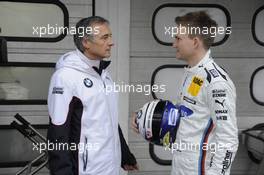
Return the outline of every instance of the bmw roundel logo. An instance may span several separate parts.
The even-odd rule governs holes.
[[[88,79],[90,78],[85,78],[84,81],[84,85],[89,88],[93,86],[93,84],[92,80]]]

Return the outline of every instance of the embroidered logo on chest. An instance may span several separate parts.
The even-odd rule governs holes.
[[[64,92],[64,88],[62,87],[53,87],[52,94],[63,94]]]
[[[196,96],[198,95],[200,91],[204,81],[203,80],[202,78],[196,76],[195,75],[192,79],[191,83],[188,89],[188,93],[192,95],[192,96]]]
[[[209,71],[214,78],[219,77],[219,73],[214,69],[213,69],[209,70]]]
[[[92,87],[93,85],[92,79],[91,81],[89,78],[85,78],[84,81],[84,85],[88,88]]]

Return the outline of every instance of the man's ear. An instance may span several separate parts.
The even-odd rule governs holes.
[[[193,40],[194,48],[196,48],[200,47],[201,43],[202,44],[200,39],[198,37],[194,37]]]
[[[87,39],[84,38],[82,41],[82,44],[84,48],[88,50],[88,48],[89,50],[91,46],[91,42]]]

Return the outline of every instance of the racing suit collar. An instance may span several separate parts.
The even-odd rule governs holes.
[[[209,49],[206,53],[205,55],[198,64],[190,68],[188,67],[185,69],[190,72],[195,72],[200,69],[203,68],[206,63],[211,60],[211,50]]]

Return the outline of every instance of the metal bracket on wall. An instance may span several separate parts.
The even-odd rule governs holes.
[[[7,63],[8,58],[7,49],[7,43],[5,39],[6,38],[0,37],[0,63]]]
[[[11,124],[12,127],[16,129],[28,139],[38,147],[39,150],[40,146],[40,143],[46,143],[47,141],[47,139],[42,135],[26,120],[20,115],[18,114],[17,113],[14,117],[21,123],[20,125],[17,121],[13,121]],[[40,171],[43,168],[48,164],[48,154],[47,150],[44,150],[40,155],[33,160],[29,162],[29,163],[16,173],[16,175],[23,175],[21,174],[29,175],[33,175]],[[33,168],[34,166],[34,164],[38,164],[37,167]]]

